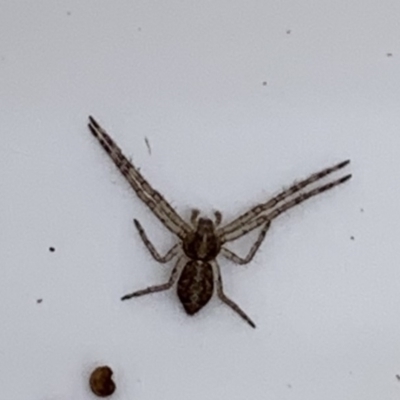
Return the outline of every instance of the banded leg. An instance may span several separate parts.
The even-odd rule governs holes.
[[[165,283],[160,285],[154,285],[138,291],[126,295],[121,298],[122,301],[127,300],[132,298],[163,291],[170,289],[176,282],[178,279],[183,265],[181,261],[185,259],[182,256],[177,262],[171,273],[169,280]]]
[[[343,183],[350,179],[352,175],[346,175],[346,176],[324,185],[316,188],[307,192],[302,193],[276,208],[269,213],[249,221],[244,225],[236,230],[229,233],[223,236],[222,241],[227,242],[232,241],[237,239],[267,222],[267,221],[271,221],[276,218],[281,214],[307,200],[308,199],[313,197],[333,188],[334,187]]]
[[[267,221],[261,231],[256,241],[255,241],[246,257],[243,258],[237,255],[229,249],[222,247],[221,250],[221,254],[231,261],[237,264],[242,265],[250,263],[261,245],[272,222]]]
[[[190,227],[177,213],[174,209],[160,193],[155,190],[144,178],[139,171],[126,157],[121,150],[113,140],[101,126],[97,122],[93,117],[89,116],[89,128],[91,132],[98,140],[100,144],[127,180],[138,196],[152,211],[157,218],[162,222],[167,229],[176,234],[182,239],[186,233],[190,231]]]
[[[173,259],[178,253],[179,251],[180,245],[176,244],[163,256],[160,255],[153,245],[145,232],[144,228],[142,226],[138,220],[134,219],[134,223],[140,235],[142,240],[149,251],[155,260],[161,263],[166,263]]]
[[[216,284],[217,294],[219,298],[222,302],[228,306],[235,312],[253,328],[256,328],[256,325],[254,323],[238,305],[232,300],[226,296],[223,290],[223,284],[220,269],[218,264],[215,260],[211,262],[214,268],[216,276]]]
[[[269,200],[265,203],[255,206],[245,213],[221,228],[217,229],[217,234],[222,235],[228,235],[242,226],[248,223],[265,211],[275,207],[277,205],[306,187],[330,174],[343,168],[349,164],[351,160],[346,160],[309,176],[309,177],[294,184]]]

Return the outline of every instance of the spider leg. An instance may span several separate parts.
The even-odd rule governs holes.
[[[137,229],[142,240],[149,251],[155,260],[160,263],[166,263],[173,259],[177,254],[178,254],[180,245],[176,244],[163,256],[160,255],[153,245],[145,232],[144,228],[142,226],[138,220],[134,219],[134,222]]]
[[[151,286],[141,290],[136,291],[130,294],[125,295],[121,299],[122,301],[127,300],[132,298],[163,291],[170,289],[174,285],[178,279],[181,272],[182,267],[185,265],[180,262],[185,259],[182,257],[179,258],[172,271],[169,279],[166,283],[158,285]]]
[[[225,235],[229,234],[255,218],[263,212],[274,207],[292,195],[298,192],[304,188],[330,174],[343,168],[349,164],[351,160],[346,160],[309,176],[309,177],[294,184],[269,200],[265,203],[256,206],[223,227],[217,229],[217,235]]]
[[[223,286],[220,269],[218,264],[215,260],[211,262],[214,268],[216,275],[216,284],[217,294],[220,300],[234,311],[252,327],[255,328],[256,326],[254,323],[246,314],[235,302],[225,295],[223,288]]]
[[[265,224],[260,233],[256,241],[255,241],[246,257],[243,258],[237,255],[229,249],[222,247],[221,250],[221,254],[233,262],[237,264],[242,265],[250,263],[255,255],[264,239],[269,228],[271,223],[272,222],[268,220]]]
[[[88,126],[91,132],[98,140],[101,145],[127,180],[138,196],[152,211],[155,215],[163,224],[168,229],[182,238],[190,231],[190,227],[177,213],[161,194],[152,188],[140,173],[138,169],[128,160],[113,140],[101,126],[97,122],[93,117],[89,116],[89,122]]]
[[[281,214],[307,200],[315,196],[333,188],[338,185],[343,183],[350,179],[352,175],[346,175],[346,176],[324,185],[316,188],[307,192],[302,193],[276,208],[267,214],[258,217],[249,221],[245,224],[234,231],[232,231],[222,237],[222,242],[227,242],[232,241],[237,239],[267,222],[267,221],[271,221],[276,218]]]

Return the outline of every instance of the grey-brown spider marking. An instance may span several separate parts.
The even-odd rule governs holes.
[[[122,300],[170,289],[176,282],[178,296],[187,314],[192,315],[196,313],[208,303],[213,294],[215,285],[217,294],[221,301],[227,305],[248,323],[251,327],[255,328],[255,324],[237,304],[225,295],[219,266],[216,260],[217,256],[221,255],[239,265],[250,263],[264,239],[272,221],[284,212],[308,199],[345,182],[351,178],[350,174],[307,191],[301,191],[306,187],[316,182],[330,174],[343,168],[349,164],[351,160],[347,160],[313,174],[307,178],[294,184],[266,202],[256,206],[232,221],[225,225],[221,226],[222,216],[220,212],[215,212],[215,220],[199,217],[199,210],[193,210],[189,223],[182,219],[162,195],[151,187],[138,170],[122,153],[120,149],[102,127],[90,116],[89,128],[135,191],[137,195],[151,210],[164,226],[178,237],[179,241],[162,257],[152,244],[139,221],[135,219],[134,223],[145,245],[155,260],[161,263],[166,263],[175,258],[176,262],[169,279],[166,283],[149,287],[124,296]],[[245,258],[240,257],[224,246],[228,242],[236,240],[258,227],[262,227],[257,239]]]

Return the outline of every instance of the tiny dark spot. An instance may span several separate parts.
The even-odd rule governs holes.
[[[364,209],[362,208],[360,208],[360,212],[364,212]]]
[[[55,248],[53,247],[49,247],[49,251],[51,252],[55,252]]]
[[[396,377],[399,382],[400,380],[400,375],[398,374],[396,374]]]
[[[292,385],[291,384],[287,384],[287,386],[290,390],[292,387]]]
[[[148,149],[149,155],[151,155],[151,149],[149,141],[147,137],[145,137],[145,142]]]
[[[263,86],[267,86],[267,81],[263,81],[262,85],[263,83]]]
[[[291,30],[286,30],[286,34],[291,34]]]
[[[71,12],[69,11],[67,11],[67,15],[70,16],[71,14]]]
[[[353,240],[355,239],[354,236],[350,236],[350,239]]]
[[[388,56],[386,57],[392,57],[393,55],[393,54],[389,52],[390,53],[385,54]]]
[[[89,383],[91,389],[94,394],[100,397],[105,397],[109,396],[113,394],[116,388],[115,384],[112,379],[113,372],[110,367],[106,366],[102,366],[95,369],[92,373],[90,377]]]
[[[37,301],[37,305],[38,304],[42,303],[43,299],[37,299],[36,303]]]
[[[138,30],[139,32],[143,30],[142,29],[141,27],[138,27]]]

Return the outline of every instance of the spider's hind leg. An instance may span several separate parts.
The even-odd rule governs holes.
[[[182,258],[180,258],[173,269],[169,279],[166,283],[158,285],[151,286],[141,290],[126,295],[121,298],[122,301],[127,300],[132,298],[163,291],[170,289],[176,282],[179,277],[181,270],[182,264],[181,262]]]
[[[219,298],[222,302],[228,306],[235,312],[253,328],[256,328],[256,325],[254,323],[247,315],[235,302],[225,295],[224,291],[223,290],[223,285],[219,266],[217,262],[213,261],[212,263],[215,269],[215,272],[217,276],[216,279],[216,284],[217,294]]]

